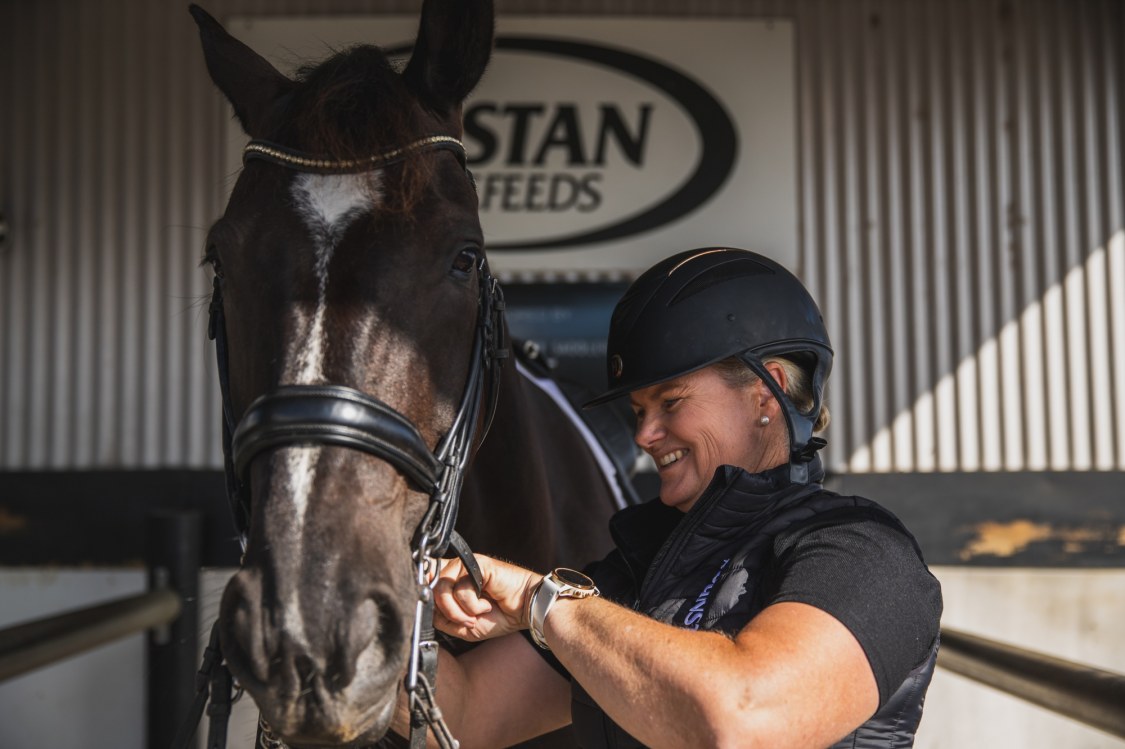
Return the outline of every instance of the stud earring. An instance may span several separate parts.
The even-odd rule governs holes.
[[[762,416],[759,421],[760,426],[767,426],[770,422],[770,418],[767,416]]]

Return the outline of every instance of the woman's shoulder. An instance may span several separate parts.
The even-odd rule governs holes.
[[[804,512],[800,518],[787,524],[776,536],[775,553],[782,555],[801,539],[811,534],[815,537],[831,536],[838,532],[830,529],[849,529],[845,532],[850,535],[869,536],[871,541],[880,540],[910,549],[924,562],[923,553],[914,536],[894,513],[873,499],[855,495],[841,495],[828,490],[820,490],[804,498],[802,504]]]
[[[890,513],[862,502],[855,513],[840,513],[837,517],[793,526],[775,538],[774,592],[768,603],[791,601],[809,604],[832,615],[852,632],[867,654],[880,689],[881,701],[887,699],[909,672],[927,657],[938,634],[943,605],[940,583],[929,570],[912,535]]]

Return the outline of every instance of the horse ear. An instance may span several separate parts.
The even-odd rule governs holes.
[[[422,10],[420,28],[411,58],[402,75],[413,91],[431,108],[441,113],[449,113],[459,106],[481,78],[491,56],[494,26],[492,0],[425,0]]]
[[[279,72],[267,61],[246,45],[232,36],[210,15],[198,5],[190,4],[189,10],[199,28],[203,51],[209,73],[213,81],[231,103],[246,135],[261,137],[269,114],[275,101],[293,86],[293,82]]]

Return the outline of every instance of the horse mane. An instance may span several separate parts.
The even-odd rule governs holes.
[[[360,44],[343,49],[320,63],[302,66],[297,70],[295,86],[285,105],[287,111],[279,120],[285,123],[279,143],[296,143],[300,150],[335,160],[364,159],[404,145],[431,134],[419,113],[417,100],[382,49],[374,45]],[[434,160],[418,152],[408,153],[404,161],[383,170],[383,190],[386,208],[408,213],[422,187],[432,176]]]

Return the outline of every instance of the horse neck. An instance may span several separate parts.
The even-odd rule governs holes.
[[[519,374],[513,361],[503,366],[499,401],[491,430],[478,452],[466,480],[459,527],[475,550],[493,554],[541,570],[558,564],[579,565],[601,556],[609,547],[607,521],[614,508],[612,494],[592,454],[566,414],[546,394]]]

